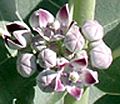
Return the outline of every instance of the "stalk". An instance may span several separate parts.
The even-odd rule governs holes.
[[[73,11],[73,14],[71,13],[72,15],[74,20],[78,22],[77,23],[80,25],[78,26],[82,26],[85,21],[88,20],[93,20],[94,19],[95,9],[96,0],[69,0],[70,10],[73,10],[71,12]],[[74,9],[71,8],[75,7],[74,8]]]

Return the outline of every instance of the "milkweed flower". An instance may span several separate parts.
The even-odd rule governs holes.
[[[56,18],[48,11],[41,8],[33,13],[30,18],[30,24],[34,31],[38,32],[40,36],[44,37],[42,38],[45,39],[47,41],[53,41],[57,40],[62,39],[64,38],[64,34],[67,30],[69,26],[70,22],[70,18],[69,13],[68,4],[65,4],[58,12],[56,16]]]
[[[6,30],[4,34],[3,32],[3,37],[7,46],[12,49],[21,49],[27,47],[28,44],[30,44],[32,36],[31,32],[28,26],[24,23],[20,21],[16,21],[9,23],[6,25]]]
[[[41,75],[41,73],[40,73],[37,78],[37,82],[40,88],[46,91],[51,91],[62,92],[66,90],[69,94],[78,100],[80,100],[81,96],[83,95],[84,87],[85,86],[94,85],[92,84],[98,83],[98,75],[96,71],[93,71],[87,68],[87,62],[86,60],[86,64],[83,64],[86,59],[87,58],[83,59],[84,58],[83,55],[80,59],[76,59],[75,61],[75,59],[72,61],[71,62],[64,58],[58,58],[57,61],[57,65],[56,67],[58,68],[57,71],[48,69],[49,70],[44,70]],[[76,65],[78,64],[79,64],[77,68]],[[50,73],[52,74],[49,74]]]

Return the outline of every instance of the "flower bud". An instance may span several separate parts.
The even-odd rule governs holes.
[[[55,66],[56,66],[56,60],[57,56],[56,53],[48,48],[47,48],[43,50],[39,53],[38,57],[39,59],[39,63],[41,67],[46,68],[51,68]]]
[[[97,21],[89,20],[87,21],[86,21],[84,25],[82,27],[82,31],[86,39],[90,41],[94,41],[102,39],[104,34],[103,32],[103,28]]]
[[[34,74],[37,68],[36,62],[36,58],[33,54],[29,53],[23,53],[25,54],[21,54],[17,59],[17,70],[20,75],[24,77],[29,77]]]
[[[55,79],[57,75],[55,71],[51,70],[42,70],[44,71],[40,72],[37,78],[37,83],[40,89],[45,92],[50,92],[54,91],[55,85]]]
[[[70,28],[66,35],[64,42],[65,45],[67,49],[71,52],[75,52],[82,49],[84,47],[85,41],[79,30],[79,27],[74,23]]]
[[[91,43],[91,45],[93,48],[90,52],[90,58],[92,66],[100,69],[106,69],[111,65],[113,58],[112,57],[112,53],[110,48],[101,40],[99,42],[95,42]]]

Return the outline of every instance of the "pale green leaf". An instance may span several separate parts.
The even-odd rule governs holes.
[[[48,93],[42,92],[38,86],[36,86],[35,89],[35,94],[34,103],[37,104],[41,103],[42,104],[53,104],[58,103],[59,104],[59,100],[61,100],[60,103],[62,100],[62,99],[65,95],[65,93]]]
[[[87,88],[79,101],[78,101],[74,98],[68,94],[66,95],[64,100],[64,104],[88,104],[89,96],[89,88]]]

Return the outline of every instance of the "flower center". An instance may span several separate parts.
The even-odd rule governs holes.
[[[72,72],[71,72],[69,76],[69,80],[70,80],[75,83],[79,80],[80,77],[78,73],[74,71]]]

